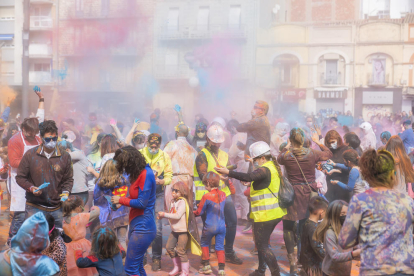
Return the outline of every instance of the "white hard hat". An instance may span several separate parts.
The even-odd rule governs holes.
[[[141,130],[141,131],[147,138],[150,134],[150,132],[146,130]]]
[[[361,129],[368,130],[372,129],[372,125],[368,122],[365,122],[363,123],[359,126]]]
[[[266,142],[260,141],[258,142],[256,142],[250,145],[249,149],[250,153],[250,157],[253,159],[262,155],[266,154],[266,153],[270,154],[270,147]]]
[[[213,119],[212,124],[214,123],[218,123],[219,124],[224,128],[226,127],[226,123],[224,119],[220,117],[217,117]]]
[[[207,137],[214,143],[223,143],[225,139],[224,134],[223,128],[219,125],[218,124],[214,124],[210,126],[207,131]]]

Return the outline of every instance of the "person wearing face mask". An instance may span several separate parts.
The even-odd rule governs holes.
[[[206,147],[201,150],[196,157],[194,169],[194,182],[196,190],[196,203],[199,204],[204,194],[208,192],[202,182],[203,177],[210,171],[217,173],[215,167],[226,167],[230,165],[228,154],[220,149],[221,144],[225,141],[223,128],[218,124],[212,124],[207,131],[207,140]],[[220,182],[219,190],[223,191],[227,196],[224,209],[224,212],[226,227],[225,248],[226,262],[240,265],[244,262],[237,257],[233,247],[236,234],[237,222],[237,215],[232,198],[231,197],[233,186],[229,181],[228,178],[223,178]],[[205,217],[201,217],[205,222]]]
[[[288,134],[289,130],[289,124],[284,122],[278,122],[276,126],[274,132],[271,137],[271,144],[270,142],[271,153],[274,157],[279,155],[279,148],[282,143],[287,142],[288,138],[289,137],[285,134]]]
[[[170,156],[162,150],[160,148],[162,141],[162,139],[160,135],[156,133],[151,133],[148,137],[147,146],[140,150],[141,154],[145,157],[146,161],[154,172],[156,183],[156,190],[155,213],[164,212],[165,208],[164,202],[165,196],[165,187],[171,184],[173,173]],[[156,220],[157,231],[156,236],[152,245],[152,258],[153,259],[152,268],[153,272],[161,270],[162,241],[162,218]]]
[[[249,149],[250,145],[258,141],[262,141],[270,145],[271,139],[270,126],[269,121],[266,115],[267,115],[269,108],[268,102],[262,101],[256,101],[256,102],[251,112],[252,119],[245,123],[240,124],[235,128],[239,132],[243,132],[247,133],[247,138],[246,145],[241,145],[241,148],[245,148],[245,155],[249,156]]]
[[[182,182],[186,184],[189,190],[188,199],[188,203],[191,207],[194,205],[193,200],[193,181],[194,171],[193,169],[195,160],[197,155],[197,151],[187,142],[186,138],[188,135],[189,130],[187,126],[181,121],[175,128],[176,140],[172,140],[165,145],[164,152],[170,156],[171,160],[173,174],[171,184],[165,187],[165,198],[166,210],[173,199],[171,188],[175,183]]]
[[[348,203],[341,200],[335,200],[329,204],[325,217],[321,223],[316,228],[313,238],[315,241],[324,243],[325,255],[322,265],[322,271],[324,275],[334,276],[338,275],[351,275],[352,263],[352,259],[359,257],[361,253],[361,249],[357,249],[353,250],[349,249],[343,250],[338,241],[338,239],[346,217],[348,209]]]
[[[237,179],[246,182],[252,182],[250,192],[251,210],[250,217],[254,220],[253,229],[254,239],[257,247],[259,264],[258,269],[251,273],[250,276],[260,276],[265,275],[266,264],[269,268],[272,276],[280,276],[280,269],[277,260],[269,246],[270,237],[277,224],[282,221],[282,217],[287,214],[286,209],[279,208],[278,199],[275,195],[278,193],[281,182],[280,178],[282,174],[278,162],[271,156],[269,145],[261,141],[251,144],[249,153],[253,160],[255,170],[250,173],[245,173],[230,171],[224,167],[216,167],[215,170],[221,174],[228,175],[228,177]]]
[[[375,133],[373,130],[372,125],[368,122],[363,122],[359,127],[363,130],[364,134],[364,136],[361,140],[361,145],[360,145],[362,150],[365,151],[371,148],[372,149],[376,149],[376,146],[377,142]]]
[[[26,191],[26,218],[38,212],[52,215],[55,219],[55,226],[62,229],[62,216],[61,203],[66,200],[73,187],[73,169],[70,155],[67,151],[62,151],[57,147],[58,129],[55,122],[51,120],[47,120],[39,125],[40,133],[42,140],[42,144],[26,152],[21,161],[17,172],[16,181],[18,185]],[[38,187],[45,183],[49,183],[47,186],[40,189]]]
[[[326,180],[328,189],[327,193],[325,195],[329,202],[339,199],[349,202],[350,198],[350,193],[343,190],[340,186],[332,184],[332,181],[338,181],[344,183],[348,183],[349,175],[347,171],[343,170],[339,172],[325,172],[326,176]],[[349,146],[344,145],[341,137],[338,132],[334,130],[329,130],[325,137],[325,146],[329,148],[333,155],[332,154],[331,162],[336,163],[344,164],[343,154],[346,150],[351,149]]]
[[[199,152],[203,149],[207,141],[206,138],[207,126],[205,123],[201,122],[197,123],[195,133],[195,134],[192,140],[191,144],[196,151]]]
[[[37,118],[26,118],[21,125],[22,131],[12,136],[8,142],[8,157],[10,164],[10,169],[9,173],[8,186],[11,196],[10,212],[13,212],[13,217],[9,232],[8,243],[9,244],[12,237],[16,235],[17,231],[23,222],[25,217],[25,204],[26,206],[25,190],[23,189],[17,184],[16,179],[19,165],[25,153],[31,149],[41,144],[41,138],[36,135],[39,131],[39,122]]]

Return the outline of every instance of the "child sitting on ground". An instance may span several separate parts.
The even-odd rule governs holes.
[[[92,235],[92,246],[90,255],[86,257],[82,257],[82,250],[75,250],[75,255],[76,265],[80,268],[86,268],[95,267],[97,270],[100,276],[126,276],[122,259],[126,257],[126,252],[120,244],[113,230],[108,227],[99,227]]]
[[[215,252],[216,252],[219,265],[219,276],[225,276],[225,264],[224,243],[226,232],[224,213],[224,209],[226,197],[226,194],[218,189],[220,181],[220,176],[213,172],[208,172],[203,178],[203,183],[209,192],[203,195],[197,210],[193,212],[197,217],[206,213],[206,219],[203,227],[201,240],[202,254],[202,264],[203,266],[198,273],[205,274],[211,274],[212,272],[209,260],[210,258],[209,253],[209,249],[212,238],[215,237]]]
[[[172,199],[169,213],[161,212],[158,213],[158,219],[164,218],[168,218],[171,226],[172,231],[168,239],[166,247],[168,253],[172,259],[174,264],[174,268],[168,275],[173,276],[179,275],[184,276],[189,276],[189,262],[186,251],[189,239],[198,246],[198,256],[201,255],[201,248],[193,237],[193,231],[189,232],[189,227],[194,225],[193,229],[197,229],[197,228],[194,222],[194,214],[189,215],[188,197],[189,191],[187,185],[182,182],[176,182],[171,189],[173,199]],[[196,237],[198,240],[198,231],[196,231]],[[197,252],[192,252],[196,254]]]
[[[320,221],[325,217],[325,213],[328,206],[328,204],[321,196],[316,196],[311,199],[309,203],[308,209],[310,214],[303,227],[301,239],[302,246],[299,260],[302,265],[303,271],[309,276],[322,276],[322,263],[325,256],[325,253],[322,242],[318,242],[312,238],[319,221]]]

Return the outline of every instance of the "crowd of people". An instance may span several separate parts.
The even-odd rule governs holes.
[[[0,171],[2,179],[6,181],[11,223],[7,243],[8,249],[0,254],[0,270],[3,275],[144,275],[151,245],[151,271],[162,270],[161,258],[163,247],[162,235],[165,219],[169,221],[171,232],[165,247],[174,266],[169,275],[190,276],[189,253],[199,256],[200,264],[193,264],[200,274],[211,274],[210,253],[216,253],[218,262],[218,275],[226,275],[226,263],[242,266],[243,262],[236,254],[234,246],[238,222],[245,225],[243,233],[253,232],[252,254],[257,254],[258,266],[249,276],[262,276],[269,267],[271,275],[281,275],[279,264],[270,246],[271,236],[276,226],[282,221],[284,241],[291,275],[351,275],[352,260],[359,261],[360,275],[414,275],[413,237],[414,193],[413,186],[414,116],[410,114],[372,116],[369,121],[324,110],[315,115],[298,115],[297,119],[268,116],[269,107],[266,101],[256,101],[247,122],[240,123],[234,111],[229,119],[217,117],[210,121],[201,114],[196,115],[194,125],[185,123],[180,105],[174,108],[176,124],[174,128],[163,129],[161,110],[153,110],[147,123],[141,114],[135,114],[124,123],[98,113],[89,113],[85,125],[80,112],[72,113],[73,117],[50,116],[44,109],[44,97],[40,91],[35,91],[39,97],[39,106],[36,114],[22,120],[18,117],[12,120],[9,100],[0,120],[1,156]]]

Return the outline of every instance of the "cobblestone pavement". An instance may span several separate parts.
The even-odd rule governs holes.
[[[226,264],[226,275],[230,276],[241,275],[247,275],[257,268],[257,255],[250,254],[250,252],[253,248],[253,238],[251,233],[245,234],[240,233],[244,226],[238,226],[234,249],[239,257],[244,261],[243,265]],[[281,275],[289,275],[289,265],[286,254],[286,250],[281,248],[284,244],[283,240],[282,223],[280,223],[271,236],[271,246],[276,256],[281,269]],[[8,203],[7,196],[5,196],[1,203],[0,224],[0,249],[4,249],[8,234],[9,226],[9,212],[6,211]],[[162,258],[162,270],[154,273],[151,269],[151,258],[148,256],[148,263],[145,268],[148,275],[161,276],[169,275],[167,274],[173,267],[170,257],[165,254],[165,249],[164,247]],[[190,266],[190,275],[199,275],[198,270],[200,263],[200,257],[189,254]],[[217,275],[218,265],[215,253],[211,253],[211,265],[213,269],[213,275]],[[170,226],[164,226],[163,231],[163,243],[165,247],[170,231]],[[354,262],[352,271],[352,275],[358,275],[358,267],[356,267]],[[5,189],[5,183],[0,183],[3,190]],[[269,269],[267,270],[265,275],[270,275]]]

